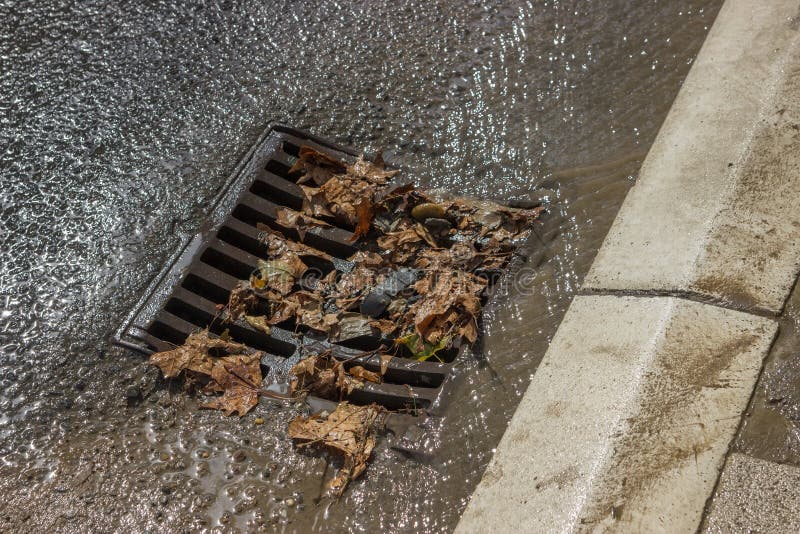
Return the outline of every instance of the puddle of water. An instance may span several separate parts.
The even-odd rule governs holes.
[[[789,298],[783,314],[779,320],[779,334],[766,360],[763,371],[756,386],[754,394],[734,444],[734,450],[762,459],[785,464],[800,466],[800,360],[797,356],[797,348],[800,344],[800,291],[796,285]]]
[[[452,529],[638,169],[720,5],[720,0],[632,3],[625,0],[606,0],[602,5],[574,0],[490,2],[276,2],[265,8],[262,2],[150,2],[147,6],[100,2],[0,2],[0,59],[0,303],[0,486],[7,498],[0,506],[0,519],[21,529],[60,529],[267,528],[275,530],[440,531]],[[364,477],[335,505],[319,500],[322,482],[334,472],[327,459],[291,449],[283,429],[299,409],[267,401],[242,421],[198,410],[176,387],[163,384],[136,356],[106,347],[105,341],[181,238],[199,227],[207,204],[268,121],[278,119],[353,146],[388,149],[422,186],[505,200],[547,187],[555,208],[505,300],[487,313],[485,342],[478,355],[459,367],[440,418],[432,422],[421,446],[426,455],[414,460],[381,445]],[[146,400],[128,407],[124,393],[131,384],[140,388]],[[253,425],[256,414],[267,423]]]

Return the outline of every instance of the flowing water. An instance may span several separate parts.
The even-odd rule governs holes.
[[[146,3],[0,0],[0,465],[0,522],[15,530],[176,530],[187,528],[305,531],[446,531],[453,528],[630,185],[721,4],[721,0],[658,0],[416,1],[155,1]],[[553,207],[507,295],[486,314],[484,344],[456,370],[444,402],[421,440],[421,454],[411,457],[380,445],[366,474],[335,504],[320,498],[321,484],[333,473],[323,457],[291,448],[284,425],[303,408],[267,401],[242,420],[199,410],[176,386],[165,384],[135,355],[108,346],[106,340],[181,239],[199,228],[208,203],[269,120],[279,120],[366,150],[383,147],[423,186],[501,200],[534,194],[548,197]],[[126,401],[131,386],[142,392],[142,401]]]

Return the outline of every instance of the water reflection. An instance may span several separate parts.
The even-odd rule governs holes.
[[[563,312],[600,243],[719,6],[719,0],[678,0],[663,2],[550,0],[535,2],[230,2],[159,1],[146,3],[0,1],[0,63],[0,347],[0,487],[9,497],[0,509],[11,524],[34,528],[137,528],[286,525],[286,530],[447,530],[454,525]],[[357,147],[383,147],[425,186],[503,200],[527,194],[546,187],[555,210],[529,251],[534,296],[507,300],[487,314],[485,347],[460,368],[438,419],[433,419],[420,447],[428,454],[417,460],[380,447],[368,474],[338,504],[316,503],[329,467],[325,459],[292,451],[282,431],[293,410],[267,403],[264,426],[198,411],[179,391],[164,386],[133,357],[103,344],[184,234],[195,232],[210,200],[267,121],[276,118]],[[134,383],[148,400],[129,408],[123,391]]]

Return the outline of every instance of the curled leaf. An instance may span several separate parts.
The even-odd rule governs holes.
[[[276,223],[283,227],[296,230],[301,241],[305,241],[305,236],[308,230],[315,228],[330,227],[331,225],[323,221],[288,208],[281,208],[277,210]]]
[[[258,404],[259,389],[262,379],[260,364],[261,353],[236,354],[248,350],[245,346],[226,339],[210,337],[207,329],[190,335],[184,344],[172,350],[153,354],[150,358],[150,363],[159,367],[167,378],[174,378],[184,371],[194,372],[193,377],[201,377],[205,382],[205,391],[213,393],[223,393],[201,407],[223,410],[229,415],[235,412],[242,416]]]
[[[362,366],[354,366],[347,371],[350,375],[358,379],[365,381],[376,383],[381,383],[381,375],[375,372],[369,371]]]
[[[368,181],[372,183],[382,185],[387,183],[389,179],[397,174],[400,170],[386,170],[384,167],[382,157],[374,163],[365,160],[363,156],[360,156],[353,165],[347,167],[347,171],[349,175]]]
[[[267,321],[267,317],[262,315],[260,316],[245,315],[245,320],[254,328],[266,334],[270,334],[271,330],[270,326]]]
[[[253,292],[253,288],[246,282],[241,282],[231,291],[227,306],[228,320],[235,322],[241,317],[251,312],[258,305],[258,298]],[[263,282],[262,287],[267,284]]]
[[[300,147],[299,158],[289,170],[290,174],[300,171],[303,173],[297,182],[301,184],[312,180],[317,186],[322,185],[328,181],[333,175],[342,173],[346,171],[345,165],[340,161],[314,149],[305,145]]]
[[[292,394],[307,392],[325,398],[339,398],[363,387],[363,381],[347,373],[342,364],[327,353],[323,353],[309,356],[291,368],[289,373],[290,379],[290,390]]]
[[[374,216],[374,206],[369,196],[364,196],[356,207],[356,212],[357,222],[354,233],[350,240],[352,242],[356,242],[359,238],[368,234],[370,229],[372,220]]]

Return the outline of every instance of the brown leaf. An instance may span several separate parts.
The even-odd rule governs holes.
[[[361,389],[364,385],[363,381],[346,373],[343,366],[340,362],[339,364],[332,368],[332,369],[336,376],[336,380],[335,385],[341,394],[340,396],[350,395],[355,389]]]
[[[305,197],[302,209],[305,214],[315,217],[334,217],[334,215],[328,208],[328,198],[325,191],[323,191],[318,188],[301,185],[301,189],[303,190]]]
[[[421,224],[417,223],[414,229],[417,234],[422,238],[423,238],[425,242],[433,248],[438,248],[438,244],[427,229]]]
[[[352,176],[366,180],[372,183],[381,185],[386,184],[388,180],[399,172],[399,170],[385,170],[382,165],[369,162],[360,156],[354,164],[347,167],[347,173]]]
[[[337,221],[354,226],[357,224],[357,214],[356,205],[365,197],[374,198],[378,186],[365,180],[348,175],[331,177],[325,184],[318,188],[301,186],[306,196],[303,207],[303,213],[315,217],[334,217]]]
[[[355,205],[363,193],[358,186],[357,182],[343,177],[334,177],[319,189],[319,194],[324,197],[326,209],[335,217],[339,220],[355,225],[357,215]]]
[[[251,286],[246,282],[241,282],[231,291],[227,305],[228,315],[227,320],[234,322],[243,316],[251,312],[258,305],[258,297],[254,294]]]
[[[377,373],[368,370],[361,366],[354,366],[347,371],[351,376],[352,376],[361,380],[376,383],[381,383],[381,376]]]
[[[458,331],[459,335],[468,340],[469,343],[473,343],[477,340],[478,332],[477,323],[476,319],[473,315]]]
[[[345,165],[340,161],[310,147],[305,145],[300,147],[298,160],[289,170],[290,174],[301,170],[303,174],[297,182],[301,184],[311,180],[317,185],[322,185],[335,174],[345,173],[346,169]]]
[[[402,265],[407,263],[413,257],[417,255],[423,243],[423,238],[413,225],[393,232],[389,232],[379,237],[377,241],[380,248],[389,252],[393,263]]]
[[[313,376],[315,373],[316,364],[319,357],[318,355],[312,355],[302,360],[293,366],[290,370],[290,374],[291,374],[297,377]]]
[[[363,381],[346,373],[342,364],[327,353],[309,356],[291,368],[289,374],[290,393],[310,392],[320,397],[337,400],[343,396],[363,387]]]
[[[336,315],[323,312],[323,298],[318,294],[305,291],[296,291],[292,296],[297,299],[300,305],[295,312],[295,316],[298,323],[322,332],[328,332],[331,326],[336,324]]]
[[[356,207],[356,212],[357,222],[353,236],[350,239],[351,242],[355,242],[361,237],[367,235],[370,229],[372,220],[374,216],[374,206],[369,196],[364,196]]]
[[[288,436],[304,445],[320,444],[343,456],[344,462],[340,470],[328,484],[330,491],[333,495],[341,495],[349,482],[363,473],[376,443],[375,434],[376,429],[382,422],[387,410],[378,405],[356,406],[342,401],[334,411],[325,417],[317,415],[309,417],[298,416],[288,424]]]
[[[245,354],[236,354],[247,350],[246,346],[220,338],[210,338],[207,329],[189,336],[183,345],[173,350],[156,353],[150,356],[150,363],[159,367],[167,378],[177,377],[183,370],[196,373],[192,376],[204,375],[210,380],[205,387],[208,392],[222,392],[223,395],[202,406],[223,410],[229,415],[234,412],[243,415],[258,403],[258,390],[262,379],[260,365],[261,353]],[[232,355],[218,357],[219,353]]]
[[[278,258],[266,261],[259,259],[257,264],[258,268],[258,272],[251,276],[250,282],[252,286],[258,289],[266,288],[273,289],[284,295],[288,294],[292,289],[297,280],[303,275],[308,268],[306,264],[293,252],[287,250]]]
[[[318,250],[303,243],[287,240],[284,236],[262,223],[257,223],[257,227],[262,233],[259,237],[260,241],[268,247],[269,251],[270,257],[279,257],[287,251],[293,252],[299,256],[310,256],[320,258],[330,262],[333,258],[328,254]]]
[[[375,270],[359,265],[351,271],[340,276],[331,295],[333,297],[342,300],[341,305],[337,299],[337,306],[342,309],[347,309],[345,301],[354,302],[350,299],[359,299],[362,292],[367,288],[376,284],[376,274]]]
[[[403,197],[414,190],[415,186],[413,182],[403,184],[386,191],[381,192],[377,197],[376,202],[384,207],[385,207],[392,202]]]
[[[348,257],[348,260],[361,267],[372,269],[378,269],[384,265],[384,260],[378,253],[361,250]]]
[[[382,334],[387,335],[391,334],[396,330],[398,326],[396,322],[388,319],[374,319],[370,321],[370,325],[378,329]]]
[[[380,247],[385,250],[391,250],[399,246],[409,243],[415,243],[421,241],[422,239],[415,227],[410,227],[399,231],[388,233],[378,238],[377,242]]]
[[[266,334],[270,334],[271,329],[267,321],[267,317],[262,315],[260,316],[245,315],[245,320],[254,328]]]
[[[259,390],[262,379],[260,364],[261,353],[247,355],[237,355],[220,358],[214,362],[211,378],[217,387],[223,391],[223,395],[200,406],[206,408],[222,410],[228,415],[237,412],[240,417],[244,415],[258,404]]]
[[[300,303],[295,295],[289,295],[272,302],[272,315],[267,319],[268,324],[273,325],[281,323],[296,316],[300,307]]]
[[[276,223],[286,228],[295,229],[301,241],[305,241],[305,235],[309,229],[325,227],[330,227],[331,225],[323,221],[288,208],[281,208],[277,210]]]
[[[389,364],[393,357],[391,354],[381,354],[380,356],[381,368],[381,373],[380,371],[381,376],[385,375],[386,372],[388,368]]]
[[[414,289],[422,297],[407,310],[404,320],[404,324],[412,323],[418,334],[427,342],[435,344],[455,330],[462,329],[464,334],[474,338],[473,332],[467,323],[474,320],[481,308],[480,295],[486,285],[485,281],[471,274],[457,271],[447,271],[431,270],[426,272],[425,276],[414,284]]]
[[[211,375],[213,366],[212,351],[231,354],[247,351],[247,346],[217,338],[210,338],[208,330],[202,330],[188,336],[184,344],[172,350],[155,353],[150,356],[149,363],[159,367],[166,378],[172,378],[178,376],[182,370],[188,370],[207,375]]]

